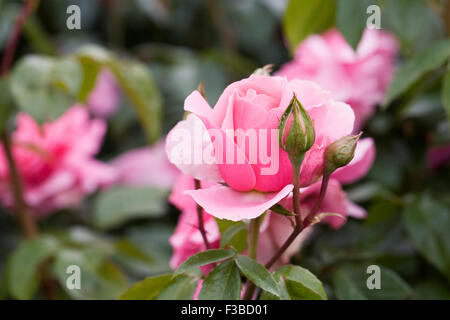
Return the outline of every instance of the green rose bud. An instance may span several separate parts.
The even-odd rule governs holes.
[[[278,126],[279,132],[279,144],[282,150],[283,150],[287,153],[292,164],[295,168],[299,168],[306,152],[312,147],[315,139],[315,134],[313,122],[309,115],[294,94],[294,95],[287,108],[283,114]],[[292,122],[289,128],[287,127],[291,119]]]
[[[339,139],[328,146],[325,152],[324,161],[324,174],[330,174],[337,169],[346,165],[353,159],[356,146],[358,140],[362,134],[362,132],[357,135],[350,135]]]

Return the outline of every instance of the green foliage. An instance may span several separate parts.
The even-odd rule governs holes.
[[[238,255],[235,261],[240,271],[251,281],[257,286],[266,291],[276,296],[280,296],[280,290],[277,283],[269,271],[263,266],[254,260],[246,256],[242,255]]]
[[[59,247],[58,241],[54,238],[49,236],[43,235],[31,240],[27,240],[21,243],[19,247],[11,256],[7,265],[7,282],[10,295],[16,299],[32,299],[40,283],[40,267],[42,263],[53,256],[57,251]]]
[[[8,78],[1,78],[0,81],[0,130],[1,132],[6,125],[8,119],[13,109],[13,101],[9,88],[8,82]]]
[[[148,187],[116,187],[100,194],[96,200],[93,213],[93,222],[95,226],[106,229],[115,227],[131,219],[149,217],[160,217],[164,212],[166,204],[167,195],[167,191]]]
[[[379,299],[384,300],[394,300],[407,299],[412,297],[412,290],[395,272],[383,266],[380,266],[380,281],[381,279],[380,289],[368,289],[367,285],[368,277],[371,275],[366,273],[367,268],[363,265],[342,267],[335,272],[333,281],[337,298],[344,300],[363,300],[368,299],[375,300]]]
[[[239,300],[241,292],[241,278],[239,270],[234,260],[229,260],[222,263],[212,270],[202,284],[202,288],[199,294],[199,300]]]
[[[450,40],[445,40],[435,44],[416,55],[405,63],[396,73],[388,89],[384,102],[384,106],[388,106],[392,101],[403,93],[424,75],[428,72],[434,70],[446,62],[450,56]]]
[[[220,246],[223,247],[227,247],[234,248],[238,252],[243,252],[247,247],[247,233],[248,235],[247,225],[243,222],[236,222],[228,220],[216,219],[221,235]]]
[[[166,287],[160,291],[156,298],[158,300],[188,300],[192,299],[193,295],[198,284],[198,278],[191,275],[178,275],[170,281]]]
[[[320,280],[308,270],[299,266],[288,265],[280,268],[274,273],[274,277],[277,281],[280,288],[281,295],[281,299],[286,300],[326,300],[327,296]],[[261,299],[280,299],[264,291]]]
[[[172,279],[172,274],[166,274],[157,276],[145,278],[144,280],[137,282],[131,287],[123,294],[118,298],[121,300],[152,300],[158,295],[160,291],[170,283]]]
[[[376,0],[337,0],[336,24],[338,29],[339,29],[344,37],[355,51],[360,40],[364,30],[366,27],[366,23],[368,16],[366,13],[367,8],[374,3],[375,5],[379,2]]]
[[[443,79],[442,90],[442,99],[447,116],[449,122],[450,124],[450,69],[448,68],[449,69],[447,73],[444,77]]]
[[[81,76],[81,70],[79,64],[74,60],[67,58],[54,58],[46,56],[33,55],[29,55],[20,60],[15,66],[10,78],[10,86],[13,97],[18,108],[30,114],[33,118],[42,123],[42,122],[55,119],[65,112],[68,108],[77,102],[77,97]]]
[[[121,87],[131,102],[138,116],[145,133],[150,142],[154,142],[158,139],[161,129],[161,117],[162,99],[154,81],[147,67],[141,63],[136,61],[122,59],[118,59],[114,54],[102,48],[93,45],[84,47],[77,52],[76,56],[84,66],[83,84],[79,95],[82,99],[86,97],[86,93],[93,87],[93,80],[101,67],[110,69],[117,79]]]
[[[433,265],[450,280],[450,233],[448,232],[450,225],[450,211],[448,205],[442,203],[437,200],[432,198],[428,195],[423,195],[408,203],[404,212],[405,225],[409,235],[420,253]]]
[[[174,274],[175,276],[188,271],[196,268],[202,266],[221,261],[232,257],[235,255],[235,251],[227,249],[211,249],[204,251],[200,252],[192,256],[182,263],[177,269]]]
[[[283,20],[283,30],[291,52],[292,52],[296,49],[297,45],[309,35],[315,33],[319,33],[329,28],[333,25],[336,8],[335,1],[325,0],[318,0],[314,1],[306,0],[290,0]]]

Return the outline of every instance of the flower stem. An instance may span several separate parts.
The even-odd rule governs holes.
[[[321,187],[320,191],[319,196],[313,207],[306,217],[304,223],[305,228],[311,224],[321,205],[325,196],[328,185],[330,174],[325,173],[322,179]]]
[[[5,129],[1,134],[1,138],[3,145],[5,154],[7,159],[11,183],[12,192],[14,197],[15,210],[17,213],[17,217],[23,233],[25,237],[29,238],[33,238],[38,235],[38,229],[36,224],[32,217],[23,197],[23,189],[22,182],[14,161],[12,153],[10,137]]]
[[[288,238],[264,267],[270,268],[282,255],[297,237],[304,229],[310,225],[312,220],[316,214],[320,207],[325,196],[328,185],[329,178],[329,174],[324,174],[322,181],[320,193],[318,198],[314,206],[311,210],[306,217],[302,223],[301,220],[300,215],[296,216],[296,224],[293,231]],[[295,175],[294,177],[294,187],[293,198],[297,197],[296,196],[295,188]],[[293,199],[294,205],[294,213],[297,213],[295,204],[297,200]]]
[[[198,226],[206,248],[210,250],[211,246],[207,238],[206,229],[205,231],[204,223],[203,208],[199,205],[197,203],[197,210]],[[197,190],[201,188],[200,181],[196,179],[194,179],[195,189]]]
[[[248,256],[256,261],[257,258],[257,252],[258,246],[259,232],[260,226],[264,215],[263,215],[251,220],[249,229],[248,238]],[[253,296],[256,287],[253,282],[247,279],[246,286],[246,290],[244,296],[244,300],[250,300]]]

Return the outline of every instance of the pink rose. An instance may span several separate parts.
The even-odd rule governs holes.
[[[326,217],[323,221],[329,224],[332,228],[336,229],[345,224],[347,217],[364,218],[367,214],[365,210],[352,202],[347,197],[346,193],[342,190],[341,183],[351,183],[365,176],[371,167],[375,158],[375,148],[373,139],[369,138],[365,138],[358,142],[353,160],[346,166],[333,173],[329,182],[326,194],[318,213],[337,213],[343,217],[332,216]],[[267,263],[292,232],[294,224],[293,219],[271,212],[265,220],[262,226],[259,244],[258,259],[261,263]],[[319,195],[321,183],[318,182],[310,186],[301,190],[300,201],[300,210],[303,217],[307,215],[314,205]],[[313,227],[309,227],[304,230],[283,255],[277,265],[288,263],[291,256],[298,252],[304,242],[312,232]],[[290,195],[280,203],[286,207],[292,209],[292,199]]]
[[[104,68],[98,75],[95,86],[89,95],[87,102],[89,108],[93,115],[99,117],[104,118],[108,118],[113,115],[116,111],[119,105],[120,99],[119,89],[115,78],[113,74],[108,70]]]
[[[292,168],[286,153],[279,148],[277,127],[281,116],[295,94],[314,121],[316,136],[315,143],[307,153],[301,167],[301,184],[306,187],[318,180],[322,174],[323,166],[323,154],[327,146],[334,141],[351,133],[353,129],[354,115],[350,107],[344,103],[334,101],[329,94],[312,82],[296,80],[288,81],[283,77],[253,75],[248,78],[231,84],[224,90],[213,110],[198,91],[194,91],[185,101],[185,110],[192,113],[187,119],[180,122],[169,132],[166,141],[166,150],[170,161],[187,174],[200,180],[216,182],[225,182],[227,186],[220,184],[215,184],[208,188],[184,191],[208,212],[216,217],[232,220],[238,220],[255,218],[288,195],[292,189]]]
[[[116,172],[113,168],[92,158],[99,150],[106,127],[102,120],[90,119],[87,109],[78,105],[71,108],[55,121],[46,123],[41,128],[28,114],[20,113],[17,117],[17,128],[12,137],[12,150],[14,159],[23,182],[25,199],[36,217],[42,217],[58,209],[72,207],[78,205],[84,196],[93,192],[103,185],[110,183],[116,179]],[[12,194],[10,190],[10,177],[6,158],[2,145],[0,145],[0,199],[6,207],[11,207],[14,203]]]
[[[314,35],[309,37],[302,43],[298,47],[293,61],[285,64],[277,74],[292,79],[312,80],[325,89],[331,91],[333,98],[348,103],[354,110],[356,119],[355,130],[359,130],[367,119],[372,116],[375,111],[375,106],[383,100],[385,93],[394,73],[394,62],[398,49],[398,45],[394,37],[387,32],[376,30],[365,30],[356,52],[348,44],[345,39],[338,31],[333,29],[321,35]]]
[[[149,186],[164,189],[171,189],[179,174],[179,170],[168,161],[165,151],[163,141],[160,141],[152,146],[128,151],[111,162],[112,166],[117,169],[119,176],[117,182],[122,185]]]

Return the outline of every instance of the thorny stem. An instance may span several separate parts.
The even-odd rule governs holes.
[[[203,208],[199,205],[197,203],[197,211],[198,223],[198,227],[202,236],[204,243],[207,249],[210,249],[211,247],[210,243],[209,243],[204,225]],[[201,188],[200,181],[196,179],[194,179],[195,187],[196,191],[197,190]]]
[[[259,233],[259,229],[264,215],[263,215],[251,220],[249,229],[248,240],[248,256],[256,261],[257,255],[258,243]],[[250,300],[253,296],[256,287],[253,282],[247,279],[246,286],[246,290],[244,296],[244,300]]]
[[[324,174],[322,181],[320,193],[318,198],[315,204],[302,223],[298,221],[301,221],[300,215],[296,216],[296,224],[293,231],[283,244],[265,266],[266,268],[270,268],[282,255],[293,242],[302,231],[311,224],[312,220],[317,213],[324,198],[328,185],[329,178],[329,174]],[[296,187],[294,182],[294,188],[293,197],[295,197],[295,191]],[[294,204],[294,212],[294,213],[299,213],[295,212],[296,208]]]
[[[1,133],[1,139],[7,160],[11,184],[12,191],[14,199],[14,208],[17,214],[17,218],[20,226],[25,237],[31,239],[35,237],[39,234],[38,226],[33,219],[30,211],[23,196],[23,187],[21,178],[14,161],[11,145],[10,136],[5,128]],[[27,0],[23,6],[15,23],[7,41],[1,63],[0,75],[3,77],[9,73],[24,24],[34,9],[37,1],[35,0]],[[44,295],[48,299],[54,299],[55,286],[49,275],[47,262],[40,266],[42,277],[42,287]]]

